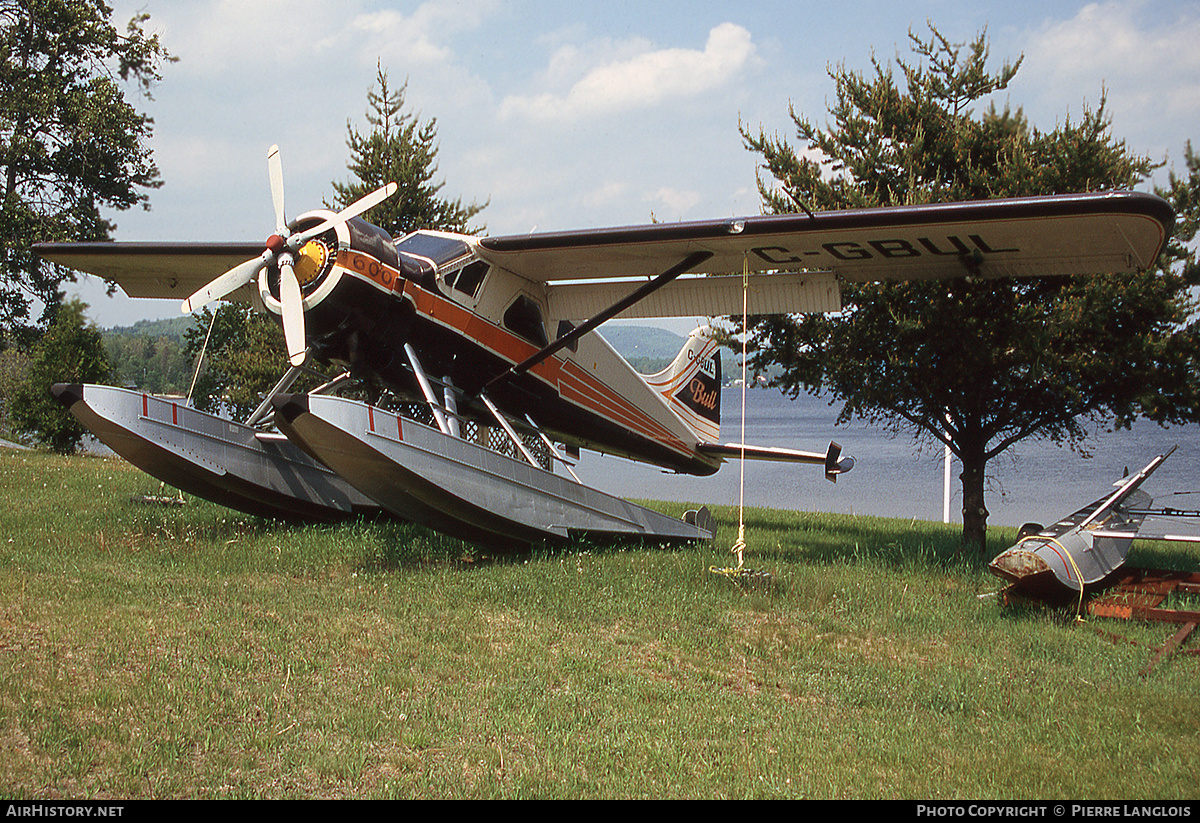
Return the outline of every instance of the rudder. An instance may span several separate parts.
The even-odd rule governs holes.
[[[649,385],[661,394],[672,409],[696,434],[699,441],[714,442],[719,439],[720,424],[721,368],[719,347],[711,338],[711,329],[705,325],[692,331],[683,347],[672,363],[664,370],[644,378]]]

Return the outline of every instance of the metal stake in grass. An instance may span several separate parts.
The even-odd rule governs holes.
[[[755,584],[770,583],[772,578],[769,572],[746,568],[744,564],[744,553],[746,546],[744,538],[744,523],[739,522],[738,538],[731,551],[737,557],[737,567],[724,567],[710,566],[709,572],[724,577],[738,584]]]

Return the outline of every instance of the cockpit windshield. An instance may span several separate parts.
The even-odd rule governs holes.
[[[426,258],[434,263],[439,270],[471,253],[471,247],[460,238],[450,235],[425,231],[416,231],[395,241],[396,251]]]

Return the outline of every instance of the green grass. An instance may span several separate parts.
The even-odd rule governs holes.
[[[0,451],[0,795],[12,798],[255,797],[497,797],[1080,798],[1195,798],[1200,762],[1199,666],[1195,657],[1175,655],[1143,678],[1138,673],[1171,631],[1163,626],[1097,620],[1081,623],[1054,611],[1005,609],[992,597],[1000,582],[956,556],[958,530],[940,524],[765,510],[747,512],[748,565],[771,572],[775,586],[743,590],[707,570],[729,564],[737,513],[716,509],[721,526],[712,546],[671,548],[586,545],[494,558],[423,530],[387,522],[299,528],[248,517],[193,499],[178,507],[147,506],[131,498],[159,492],[158,484],[120,461]],[[1139,564],[1197,568],[1200,556],[1173,548],[1171,555],[1141,554]],[[996,551],[1015,536],[997,529]],[[1135,641],[1113,643],[1096,628]],[[686,506],[653,504],[676,515]]]

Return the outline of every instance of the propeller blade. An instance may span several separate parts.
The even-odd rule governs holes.
[[[244,262],[226,272],[203,287],[182,302],[181,309],[183,313],[190,313],[215,300],[220,299],[250,282],[268,263],[273,253],[268,250],[259,257]]]
[[[284,206],[284,194],[282,168],[282,162],[277,145],[272,145],[268,153],[269,174],[277,227],[276,232],[282,236],[286,236],[286,220]]]
[[[289,360],[293,366],[299,366],[303,364],[306,354],[306,338],[302,291],[293,268],[291,255],[285,254],[279,259],[280,277],[280,296],[282,307],[282,315],[285,337]]]
[[[359,215],[392,196],[398,189],[398,185],[393,182],[365,196],[332,217],[315,227],[294,235],[288,240],[288,244],[293,250],[297,249],[309,240],[350,219]]]

